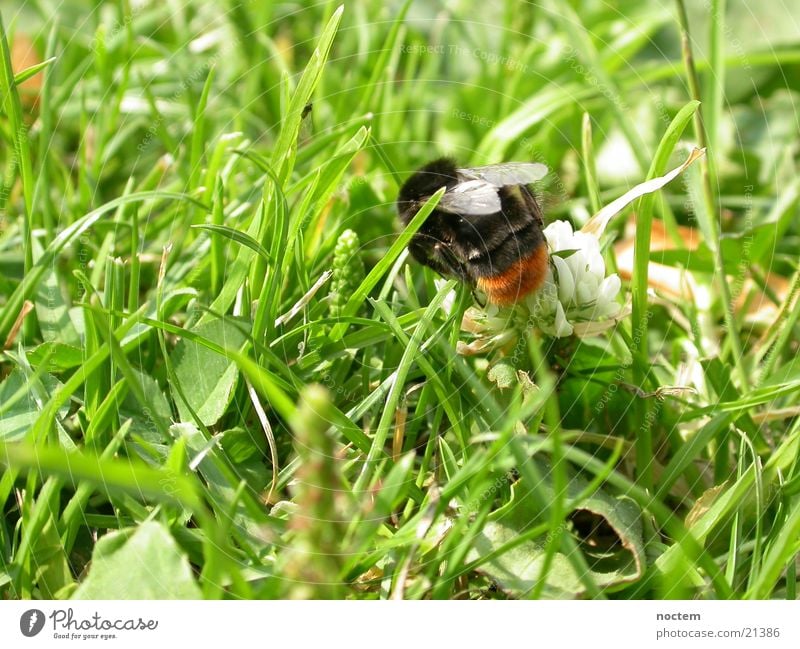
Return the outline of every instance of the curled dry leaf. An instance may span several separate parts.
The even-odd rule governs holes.
[[[767,273],[765,277],[766,291],[748,277],[735,297],[734,307],[738,313],[744,311],[747,322],[751,325],[768,325],[775,321],[781,306],[788,297],[791,283],[784,277],[773,273]],[[648,286],[659,294],[669,299],[677,299],[693,302],[699,296],[698,281],[693,272],[685,269],[659,263],[651,260],[648,265]],[[631,281],[634,269],[634,249],[636,218],[633,214],[626,225],[624,238],[615,244],[614,248],[618,274],[624,280]],[[652,224],[650,252],[674,250],[678,247],[667,231],[662,220],[653,220]],[[686,226],[677,226],[682,249],[690,251],[699,250],[702,235],[699,230]]]
[[[636,199],[656,191],[662,188],[678,176],[694,162],[705,154],[705,148],[700,149],[694,148],[684,163],[662,176],[641,183],[604,207],[587,222],[581,230],[586,233],[593,234],[599,238],[603,233],[611,218]]]
[[[697,284],[692,274],[685,270],[650,261],[648,268],[648,286],[670,297],[693,301],[697,292]],[[618,272],[621,278],[630,281],[633,275],[634,263],[634,249],[636,218],[633,214],[625,227],[625,238],[615,244],[614,249]],[[650,251],[673,250],[675,246],[663,223],[659,220],[653,220],[652,225]],[[695,251],[699,243],[700,231],[690,227],[679,226],[679,232],[686,249]]]
[[[18,74],[24,70],[40,64],[42,60],[37,51],[33,40],[26,34],[22,32],[16,32],[11,47],[11,62],[14,73]],[[37,108],[43,80],[43,72],[38,72],[18,86],[19,95],[23,107],[33,112]]]

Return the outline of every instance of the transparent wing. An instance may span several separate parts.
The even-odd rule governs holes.
[[[501,208],[501,203],[496,186],[479,179],[475,179],[460,183],[444,194],[437,205],[437,209],[447,212],[466,215],[483,215],[497,213]]]
[[[547,175],[548,169],[546,165],[538,163],[510,162],[478,167],[458,169],[458,173],[467,179],[474,180],[481,180],[493,186],[498,187],[527,184],[540,180]]]

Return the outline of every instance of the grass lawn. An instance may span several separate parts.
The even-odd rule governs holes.
[[[228,598],[469,599],[539,598],[696,599],[796,599],[800,529],[799,196],[800,41],[796,13],[782,0],[685,2],[557,2],[385,1],[296,3],[188,0],[10,0],[0,10],[0,591],[2,599]],[[445,153],[466,167],[509,161],[542,163],[550,170],[534,187],[546,219],[568,237],[631,188],[679,167],[694,147],[706,152],[666,183],[612,213],[592,258],[615,288],[607,297],[615,315],[595,331],[568,309],[544,325],[521,306],[497,310],[457,280],[445,280],[412,259],[406,246],[440,198],[428,200],[406,229],[397,220],[398,187],[420,166]],[[567,273],[584,252],[550,247],[555,301],[585,289]],[[583,302],[600,304],[595,285]]]

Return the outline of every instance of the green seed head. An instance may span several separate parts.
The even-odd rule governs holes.
[[[357,234],[353,230],[347,229],[340,235],[334,251],[333,274],[330,292],[330,315],[335,318],[341,314],[349,298],[364,278],[364,266],[360,251],[360,241]]]

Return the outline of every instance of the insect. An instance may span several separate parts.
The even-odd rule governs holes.
[[[544,178],[548,170],[544,164],[515,162],[461,169],[451,158],[440,158],[429,163],[410,176],[400,189],[397,205],[400,220],[406,226],[430,196],[442,187],[447,187],[439,202],[409,243],[409,251],[416,260],[446,277],[454,277],[484,292],[490,302],[501,305],[511,304],[537,290],[544,280],[548,265],[547,247],[543,231],[542,211],[528,184]]]

